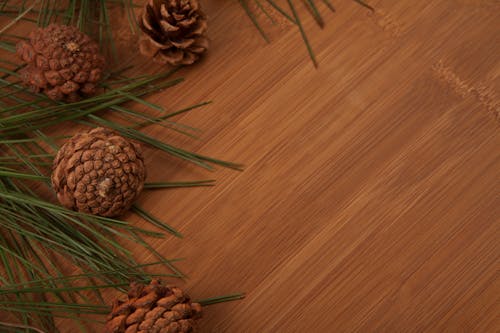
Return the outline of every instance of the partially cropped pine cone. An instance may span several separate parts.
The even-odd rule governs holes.
[[[145,286],[141,284],[132,284],[126,300],[116,300],[113,305],[112,311],[108,318],[106,326],[106,333],[189,333],[196,332],[196,320],[201,317],[201,305],[197,303],[192,303],[188,295],[178,288],[165,286],[158,280],[153,280],[149,285]]]
[[[63,145],[57,154],[53,164],[52,183],[54,189],[61,204],[68,208],[87,213],[108,217],[118,216],[127,211],[142,190],[146,176],[146,172],[140,147],[109,129],[103,128],[95,128],[89,131],[76,134]]]
[[[208,40],[206,36],[207,24],[207,19],[205,15],[201,10],[198,0],[148,0],[139,18],[139,25],[144,34],[140,41],[140,50],[142,54],[152,57],[154,61],[162,64],[179,65],[186,65],[193,64],[208,49]]]
[[[88,36],[79,31],[76,27],[52,24],[44,28],[39,28],[31,32],[29,36],[29,41],[22,41],[17,44],[17,54],[28,65],[20,71],[21,78],[26,85],[36,92],[43,92],[52,99],[57,100],[76,101],[88,96],[95,94],[97,83],[101,78],[105,62],[104,58],[99,54],[99,46]]]

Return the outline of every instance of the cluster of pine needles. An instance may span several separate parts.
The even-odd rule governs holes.
[[[317,67],[318,63],[316,57],[305,30],[300,17],[296,8],[297,7],[294,0],[286,0],[285,6],[279,3],[275,0],[238,0],[244,10],[264,40],[269,43],[270,39],[269,38],[250,5],[253,1],[257,10],[263,13],[265,17],[269,19],[272,24],[276,24],[276,21],[263,4],[262,1],[266,2],[269,8],[271,8],[281,15],[292,24],[297,26],[308,52],[309,56],[315,67]],[[308,11],[321,29],[325,26],[325,22],[321,14],[321,12],[315,0],[302,0]],[[330,0],[321,0],[324,6],[332,12],[337,11]],[[374,8],[364,1],[362,0],[351,0],[362,6],[373,12],[374,12]]]
[[[54,129],[73,127],[108,127],[131,139],[164,153],[210,170],[217,166],[238,169],[240,165],[195,153],[156,139],[141,130],[147,126],[159,126],[196,139],[198,133],[197,129],[175,122],[174,117],[204,106],[210,101],[171,111],[144,99],[149,95],[179,84],[184,80],[176,75],[176,69],[157,74],[132,77],[124,75],[129,68],[122,68],[108,73],[101,86],[103,93],[75,103],[54,102],[42,94],[35,93],[23,87],[18,72],[24,66],[12,59],[16,41],[27,38],[7,33],[19,21],[34,27],[56,22],[75,25],[93,36],[103,45],[110,45],[113,54],[112,31],[109,21],[109,7],[121,6],[130,19],[131,27],[135,26],[133,13],[134,5],[129,0],[70,0],[66,2],[41,0],[32,2],[24,1],[0,1],[0,16],[8,21],[0,30],[0,188],[0,332],[58,332],[58,320],[72,320],[84,333],[88,321],[102,321],[110,309],[104,302],[102,291],[115,288],[124,291],[131,281],[148,282],[156,276],[171,279],[185,277],[175,266],[177,259],[165,258],[150,245],[151,238],[162,238],[168,235],[183,237],[179,232],[136,204],[131,211],[147,222],[152,228],[141,228],[123,220],[90,215],[66,209],[55,202],[50,185],[50,176],[52,161],[60,145],[67,137],[53,135]],[[145,190],[214,185],[213,180],[171,182],[168,178],[163,182],[145,183]],[[133,260],[133,253],[122,244],[134,242],[138,251],[149,251],[156,259],[152,262],[144,263]],[[243,295],[236,294],[200,300],[205,305],[239,299]],[[162,274],[150,274],[151,268]]]

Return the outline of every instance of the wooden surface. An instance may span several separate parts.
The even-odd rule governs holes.
[[[200,332],[496,332],[500,331],[499,281],[498,277],[500,200],[500,5],[498,1],[447,0],[439,1],[369,1],[378,10],[373,14],[349,0],[336,0],[336,15],[321,7],[327,24],[321,31],[301,4],[297,6],[320,64],[317,70],[311,65],[297,29],[274,13],[280,24],[273,27],[260,18],[270,33],[272,43],[266,45],[236,2],[219,0],[202,1],[210,17],[209,25],[212,44],[207,59],[181,73],[187,81],[150,99],[172,110],[211,99],[213,104],[178,118],[181,122],[203,129],[201,141],[192,141],[155,127],[147,131],[155,136],[209,155],[245,164],[244,172],[220,169],[212,174],[148,149],[149,181],[216,178],[217,187],[145,192],[140,203],[181,231],[185,237],[181,240],[170,237],[154,244],[167,257],[185,257],[180,267],[190,278],[183,285],[196,299],[239,291],[248,293],[246,300],[206,308]],[[123,61],[138,65],[137,72],[161,70],[144,59],[124,57]],[[142,260],[153,260],[146,254],[136,253]]]
[[[223,1],[206,1],[212,44],[209,56],[200,64],[185,71],[186,83],[153,99],[169,107],[183,106],[209,99],[215,103],[180,119],[185,123],[204,129],[202,142],[172,139],[203,153],[245,163],[245,172],[222,170],[210,175],[191,167],[181,169],[167,157],[149,154],[150,180],[216,177],[218,184],[215,188],[177,190],[144,194],[140,202],[181,230],[186,239],[156,243],[162,254],[188,259],[180,266],[190,277],[185,286],[196,298],[244,290],[248,295],[244,301],[207,308],[201,332],[445,332],[499,332],[500,324],[498,265],[500,150],[500,6],[498,1],[371,1],[377,10],[374,15],[351,1],[336,1],[337,15],[322,9],[328,24],[321,31],[303,8],[299,9],[321,66],[314,70],[296,28],[281,19],[279,27],[271,28],[272,45],[265,44],[237,4]],[[166,140],[170,135],[159,129],[150,132]]]
[[[500,5],[498,1],[370,1],[378,9],[373,15],[350,0],[335,1],[337,14],[322,10],[328,25],[321,31],[302,6],[297,6],[321,66],[314,70],[296,28],[280,18],[278,27],[268,26],[273,44],[266,45],[236,2],[203,1],[210,17],[211,49],[205,61],[183,72],[187,82],[152,99],[171,109],[211,99],[215,103],[181,118],[182,122],[204,129],[200,142],[180,138],[157,128],[149,132],[205,154],[246,164],[244,172],[221,170],[210,174],[151,151],[147,154],[151,170],[149,180],[215,178],[219,184],[215,188],[186,189],[145,193],[140,202],[184,233],[185,238],[156,242],[157,249],[166,256],[187,258],[181,267],[190,277],[185,286],[196,298],[242,291],[247,293],[246,300],[207,308],[201,332],[499,332],[500,326],[498,263],[499,256],[500,184]],[[134,61],[151,71],[159,69],[140,58]]]

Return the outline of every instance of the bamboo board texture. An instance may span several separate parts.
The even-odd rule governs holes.
[[[211,99],[213,104],[178,118],[182,122],[204,130],[197,142],[158,128],[147,129],[150,134],[205,154],[245,164],[244,172],[219,169],[213,174],[148,149],[149,181],[216,178],[216,187],[146,192],[140,199],[141,204],[182,232],[184,239],[169,238],[153,242],[157,250],[166,256],[187,258],[179,267],[190,277],[183,285],[195,299],[239,291],[248,293],[245,300],[208,307],[200,324],[202,332],[492,332],[500,331],[499,281],[498,277],[500,200],[499,192],[500,168],[500,2],[484,0],[404,1],[383,0],[370,2],[376,9],[374,14],[349,0],[337,0],[335,14],[321,6],[327,26],[320,30],[301,2],[296,5],[320,64],[316,70],[309,60],[297,29],[273,11],[277,25],[266,24],[263,14],[257,17],[267,27],[272,43],[265,44],[237,2],[211,0],[202,2],[208,14],[212,42],[210,52],[202,62],[181,72],[187,81],[150,99],[172,110]],[[162,69],[139,57],[124,57],[124,62],[137,64],[136,72],[155,71]],[[136,253],[141,260],[154,260],[148,254]],[[124,40],[120,47],[125,51],[131,44]]]
[[[280,25],[270,29],[272,44],[265,44],[237,4],[220,1],[206,2],[213,47],[204,62],[185,72],[186,83],[156,98],[163,105],[194,103],[212,98],[214,104],[181,120],[204,130],[203,141],[192,147],[204,153],[244,163],[245,172],[220,170],[213,174],[219,184],[213,188],[150,193],[141,198],[144,205],[179,228],[186,239],[156,243],[162,253],[188,259],[181,267],[190,277],[185,286],[196,297],[239,291],[247,292],[246,300],[207,308],[201,332],[417,332],[428,331],[499,332],[498,228],[500,216],[499,178],[500,174],[500,3],[496,1],[373,1],[375,15],[351,1],[336,1],[336,15],[322,9],[327,25],[321,31],[303,6],[297,6],[320,64],[316,71],[311,64],[297,29],[275,15]],[[166,174],[181,179],[192,176],[157,158],[150,176],[153,181]],[[157,137],[168,138],[157,129]]]

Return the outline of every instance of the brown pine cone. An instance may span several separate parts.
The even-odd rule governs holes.
[[[144,34],[140,41],[140,50],[142,54],[153,58],[154,61],[162,64],[179,65],[184,65],[193,64],[208,49],[208,40],[205,35],[207,28],[207,19],[205,15],[201,10],[198,0],[149,0],[145,6],[139,18],[139,25]]]
[[[145,286],[141,284],[133,283],[129,292],[126,300],[115,300],[111,313],[108,318],[106,326],[106,333],[191,333],[196,332],[196,320],[201,317],[201,305],[197,303],[192,303],[188,295],[178,288],[165,286],[158,280],[153,280],[149,285]]]
[[[121,215],[129,209],[138,195],[142,190],[146,176],[146,172],[141,150],[138,145],[126,139],[109,129],[103,128],[95,128],[89,131],[76,134],[63,145],[57,154],[53,163],[52,180],[53,187],[61,204],[70,209],[92,214],[109,217]]]
[[[76,27],[52,24],[44,28],[39,28],[31,32],[29,36],[29,41],[20,41],[16,46],[18,56],[28,65],[20,71],[22,82],[36,92],[42,92],[52,99],[57,100],[77,101],[84,97],[95,94],[97,83],[101,78],[105,63],[104,57],[99,54],[99,46],[88,36],[79,31]]]

